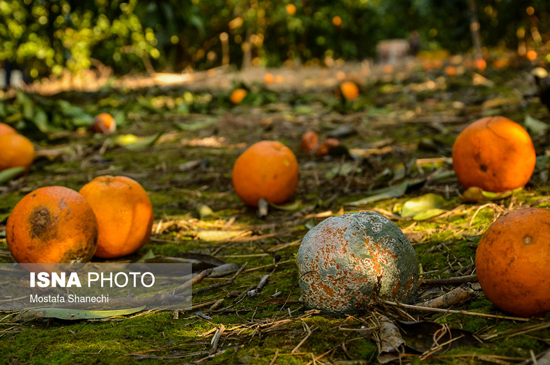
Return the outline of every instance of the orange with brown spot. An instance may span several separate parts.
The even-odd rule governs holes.
[[[457,138],[454,144],[452,153],[454,169],[459,181],[465,188],[478,187],[486,191],[495,192],[501,192],[523,187],[529,180],[534,170],[536,159],[536,155],[533,143],[528,133],[518,124],[504,117],[496,116],[483,118],[469,125]]]
[[[235,192],[243,202],[252,207],[257,207],[259,199],[262,198],[273,204],[280,204],[289,200],[294,194],[298,186],[299,180],[299,168],[298,163],[294,154],[290,149],[281,143],[276,141],[261,141],[252,145],[237,159],[233,168],[232,177],[232,181]]]
[[[39,188],[28,194],[15,206],[8,219],[6,227],[6,237],[9,249],[14,259],[20,263],[79,263],[88,262],[93,256],[97,246],[98,228],[96,217],[91,207],[81,195],[70,189],[58,186]]]
[[[488,299],[496,306],[507,312],[524,317],[541,316],[550,311],[550,244],[550,210],[538,208],[528,208],[513,211],[501,217],[490,226],[481,239],[477,249],[475,265],[479,282]]]
[[[35,150],[33,145],[29,139],[17,133],[13,133],[9,134],[0,135],[0,171],[14,167],[24,167],[29,168],[34,160],[35,154]]]
[[[96,215],[99,226],[99,233],[98,246],[95,255],[102,258],[116,258],[133,253],[147,243],[150,237],[154,218],[152,205],[147,193],[138,182],[127,177],[119,176],[102,176],[96,178],[81,188],[80,193],[91,206]]]

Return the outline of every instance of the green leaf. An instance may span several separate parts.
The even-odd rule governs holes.
[[[160,136],[164,133],[160,132],[152,136],[141,138],[137,141],[133,143],[126,144],[122,144],[122,146],[128,149],[133,150],[137,150],[145,148],[153,145],[160,137]]]
[[[142,306],[134,308],[115,310],[80,310],[61,308],[40,308],[28,310],[18,315],[15,319],[16,321],[37,319],[40,318],[54,318],[66,320],[98,319],[132,314],[141,311],[147,307],[145,306]]]
[[[136,261],[137,263],[146,262],[148,260],[155,258],[156,256],[152,250],[150,248],[149,251],[143,256],[138,260]]]
[[[549,127],[546,123],[540,121],[528,115],[525,118],[525,126],[528,131],[531,132],[532,135],[536,136],[540,136],[544,135],[547,131]]]
[[[6,213],[4,214],[0,214],[0,223],[1,223],[5,222],[8,218],[10,214],[11,213]]]
[[[46,133],[48,133],[50,130],[48,122],[48,117],[46,113],[43,109],[37,107],[34,116],[31,120],[41,132]]]
[[[26,171],[26,167],[14,167],[1,171],[0,174],[0,184],[3,184],[8,182],[19,176]]]
[[[403,218],[413,217],[419,213],[429,210],[437,208],[441,208],[445,202],[445,200],[441,195],[430,193],[416,198],[411,199],[404,203],[401,214]]]
[[[208,206],[204,204],[201,204],[197,209],[200,219],[203,219],[211,216],[214,215],[214,211]]]
[[[375,195],[352,202],[346,204],[344,205],[351,206],[355,206],[366,205],[375,202],[383,200],[399,197],[405,194],[409,183],[410,181],[406,180],[399,185],[395,185],[387,188],[381,189],[372,192],[370,193]]]
[[[272,207],[278,210],[285,211],[294,211],[299,210],[302,206],[302,202],[303,201],[299,200],[292,203],[287,204],[283,205],[277,205],[270,203],[268,204]]]
[[[192,123],[175,123],[175,126],[179,129],[185,131],[197,131],[206,128],[215,124],[219,121],[216,119],[209,118],[209,119],[195,121]]]
[[[436,208],[432,209],[425,210],[414,215],[412,219],[416,221],[422,221],[430,219],[438,216],[446,212],[447,212],[447,210]]]
[[[331,179],[337,176],[346,176],[348,175],[354,170],[355,164],[351,162],[344,162],[346,163],[336,165],[329,171],[325,174],[325,178],[330,179]]]

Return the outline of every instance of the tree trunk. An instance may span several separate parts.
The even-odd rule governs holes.
[[[470,13],[470,27],[472,34],[473,43],[475,55],[475,59],[483,59],[481,48],[481,44],[479,34],[480,25],[478,20],[475,0],[468,0],[469,9]]]

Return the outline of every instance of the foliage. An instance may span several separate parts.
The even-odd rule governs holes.
[[[182,2],[175,0],[100,0],[88,1],[66,0],[37,1],[23,0],[0,0],[0,60],[9,60],[25,66],[33,77],[50,72],[60,73],[63,65],[75,72],[93,66],[93,58],[113,67],[120,73],[127,73],[136,68],[140,70],[182,70],[189,67],[203,69],[221,65],[226,55],[233,64],[241,65],[247,58],[254,65],[274,66],[295,58],[315,64],[340,58],[351,60],[374,56],[377,41],[390,38],[407,38],[412,30],[419,30],[424,49],[446,48],[454,52],[464,52],[471,47],[469,0],[454,0],[442,2],[434,0],[348,0],[336,2],[325,0],[295,0],[291,1],[255,0],[195,0]],[[543,29],[548,29],[550,7],[545,0],[476,0],[484,45],[515,48],[525,40],[538,47],[548,41],[548,35],[538,33]],[[340,23],[333,23],[333,17],[339,17]],[[287,5],[295,5],[290,12]],[[224,41],[228,49],[224,54]]]

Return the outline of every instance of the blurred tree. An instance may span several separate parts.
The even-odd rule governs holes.
[[[59,74],[65,66],[74,72],[93,66],[93,58],[113,67],[117,73],[127,73],[133,70],[153,72],[159,70],[205,69],[221,65],[224,58],[239,66],[254,65],[277,66],[288,60],[315,63],[330,62],[339,58],[351,60],[374,56],[377,41],[390,38],[408,38],[411,31],[418,30],[423,46],[430,49],[445,48],[453,52],[465,52],[472,47],[468,0],[343,0],[336,2],[328,0],[195,0],[186,1],[169,0],[0,0],[0,61],[5,60],[25,66],[32,77],[50,73]],[[550,3],[546,0],[476,0],[480,27],[481,42],[488,47],[505,46],[515,49],[530,45],[544,47],[550,40]]]

